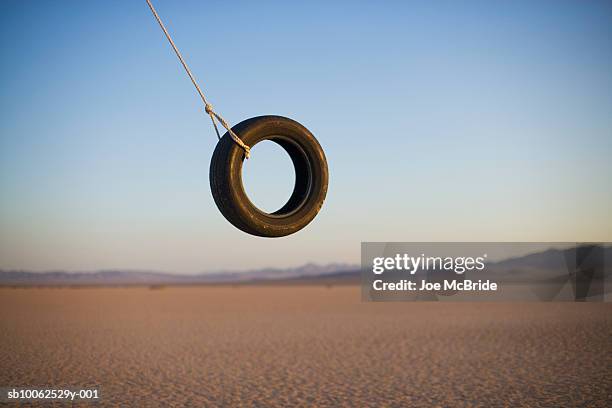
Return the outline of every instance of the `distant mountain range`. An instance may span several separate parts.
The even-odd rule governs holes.
[[[206,273],[191,275],[144,271],[105,270],[92,272],[76,272],[56,271],[40,272],[18,271],[0,271],[0,286],[77,286],[106,285],[110,286],[125,285],[182,285],[207,284],[286,283],[358,283],[360,279],[360,266],[348,264],[338,264],[319,265],[310,263],[296,268],[266,268],[240,272],[228,272]],[[567,269],[577,258],[581,258],[579,250],[572,249],[551,249],[487,264],[485,271],[467,276],[473,279],[484,278],[497,278],[509,281],[533,280],[539,276],[546,278],[567,274],[572,268]],[[612,276],[612,247],[598,247],[597,255],[604,260],[604,275],[608,277]]]
[[[337,264],[319,265],[311,263],[295,268],[266,268],[240,272],[225,272],[193,274],[177,274],[149,271],[119,270],[105,270],[89,272],[77,272],[55,271],[40,272],[22,271],[0,271],[0,285],[5,286],[76,286],[107,285],[111,286],[122,285],[180,285],[203,284],[238,283],[263,282],[309,279],[318,279],[322,277],[329,277],[350,275],[355,277],[359,275],[359,266],[346,264]]]
[[[612,277],[612,246],[586,245],[564,249],[551,249],[505,260],[489,265],[477,278],[481,278],[483,274],[488,273],[505,281],[532,281],[538,278],[547,278],[577,273],[578,268],[581,274],[590,274],[595,278]]]

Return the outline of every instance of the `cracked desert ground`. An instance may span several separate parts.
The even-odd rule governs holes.
[[[609,407],[612,400],[612,304],[562,303],[362,303],[358,286],[293,286],[180,287],[152,290],[148,288],[32,289],[0,289],[0,386],[98,386],[101,391],[101,406],[400,406],[551,406]]]

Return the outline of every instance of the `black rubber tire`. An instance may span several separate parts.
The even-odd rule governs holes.
[[[235,143],[227,132],[218,143],[213,154],[210,169],[210,183],[213,197],[217,206],[226,219],[236,227],[250,234],[263,237],[280,237],[289,235],[302,229],[312,221],[319,211],[326,196],[328,184],[328,170],[326,158],[320,145],[310,131],[296,121],[280,116],[261,116],[248,119],[236,125],[232,129],[250,148],[265,140],[270,140],[277,143],[287,151],[294,165],[296,178],[294,189],[287,203],[280,209],[272,213],[266,213],[260,210],[249,200],[243,186],[242,177],[242,166],[245,159],[244,150]]]

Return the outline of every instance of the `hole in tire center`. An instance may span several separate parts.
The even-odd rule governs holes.
[[[250,201],[260,210],[267,213],[272,213],[280,209],[289,199],[293,191],[296,177],[293,162],[285,150],[275,142],[268,140],[264,140],[251,148],[251,154],[249,159],[243,162],[242,175],[243,186]]]

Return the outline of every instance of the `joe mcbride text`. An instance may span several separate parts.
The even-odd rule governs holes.
[[[445,280],[442,282],[429,282],[423,279],[419,281],[404,280],[394,282],[384,282],[381,280],[375,280],[372,285],[374,290],[379,291],[426,291],[441,290],[464,291],[471,291],[475,292],[480,291],[497,291],[498,287],[497,283],[489,280],[484,281],[480,280],[475,281],[469,280]]]

